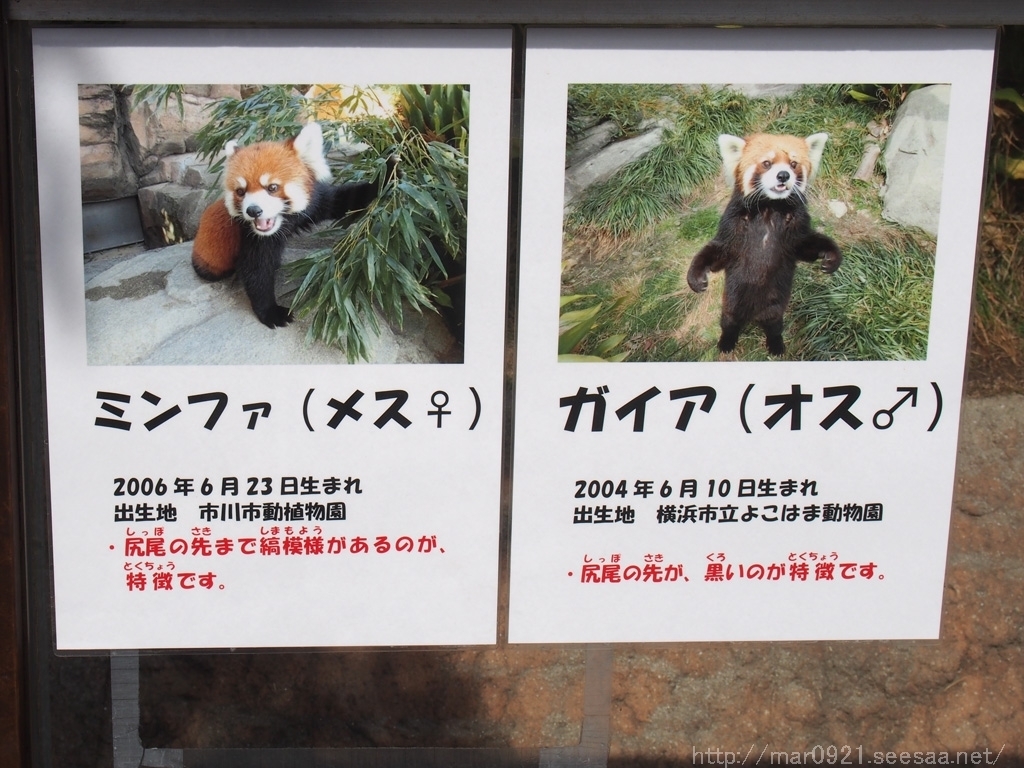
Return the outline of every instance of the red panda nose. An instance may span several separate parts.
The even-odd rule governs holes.
[[[262,209],[257,205],[250,205],[245,211],[248,216],[253,219],[259,218],[262,214]]]
[[[789,172],[785,170],[782,170],[777,173],[777,181],[781,184],[785,183],[789,180],[790,176]]]

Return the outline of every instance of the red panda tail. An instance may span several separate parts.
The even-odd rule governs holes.
[[[227,277],[234,271],[240,250],[242,234],[239,224],[229,214],[223,200],[217,200],[206,208],[202,215],[193,245],[192,264],[197,274],[203,279],[214,281]]]

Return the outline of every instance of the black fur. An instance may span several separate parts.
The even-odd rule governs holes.
[[[785,347],[782,335],[784,314],[789,302],[797,260],[811,262],[821,259],[821,271],[831,274],[841,265],[842,257],[839,247],[833,240],[813,229],[804,201],[796,192],[782,201],[755,195],[744,197],[741,191],[736,191],[722,216],[716,235],[694,258],[688,271],[687,282],[694,292],[703,292],[708,287],[708,272],[726,271],[721,317],[721,335],[717,346],[721,352],[732,352],[742,330],[750,323],[756,323],[764,330],[769,354],[777,356],[783,354]]]
[[[366,208],[377,197],[378,185],[374,182],[355,182],[339,185],[316,182],[309,204],[303,211],[285,214],[281,225],[277,232],[269,236],[256,234],[249,222],[242,222],[243,232],[241,249],[236,269],[249,298],[254,312],[261,322],[272,328],[286,325],[294,318],[288,309],[277,304],[275,292],[275,274],[280,265],[287,238],[293,234],[306,230],[323,221],[340,219],[352,212]]]
[[[350,213],[367,207],[377,197],[378,185],[372,182],[356,182],[339,185],[316,182],[309,204],[303,211],[285,214],[281,225],[277,232],[269,236],[257,234],[248,222],[243,222],[243,236],[237,271],[249,298],[254,312],[261,322],[272,328],[286,325],[294,318],[288,309],[277,304],[275,292],[275,274],[280,265],[287,238],[291,235],[308,229],[323,221],[340,219]]]

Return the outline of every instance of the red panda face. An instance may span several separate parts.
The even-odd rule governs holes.
[[[232,217],[247,222],[256,235],[271,236],[278,232],[286,215],[301,212],[309,206],[314,184],[317,179],[330,178],[330,173],[323,156],[322,134],[318,125],[311,122],[297,137],[281,142],[262,142],[247,147],[237,148],[232,141],[225,149],[228,159],[224,178],[226,207]]]
[[[828,135],[820,132],[806,138],[784,135],[756,134],[744,139],[726,134],[719,136],[719,145],[723,160],[723,167],[728,179],[744,196],[759,195],[772,199],[783,200],[794,194],[802,198],[812,177],[819,166],[825,143]]]

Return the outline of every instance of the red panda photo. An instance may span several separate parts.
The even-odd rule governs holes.
[[[726,84],[584,82],[567,84],[557,354],[559,362],[645,362],[920,360],[927,359],[937,261],[938,227],[949,120],[949,84],[745,83]]]
[[[722,353],[732,352],[744,327],[756,323],[764,332],[768,354],[778,357],[784,353],[783,318],[789,303],[797,262],[821,261],[821,270],[829,275],[839,268],[843,257],[836,242],[813,229],[806,202],[807,188],[820,164],[828,134],[817,133],[805,138],[786,135],[756,134],[744,138],[722,133],[718,140],[725,175],[732,187],[732,196],[722,216],[715,237],[696,254],[687,273],[687,284],[697,294],[707,290],[709,272],[725,271],[718,348]]]
[[[79,84],[78,93],[82,125],[96,126],[96,132],[80,131],[82,242],[89,364],[264,364],[464,362],[469,226],[469,84],[165,84]],[[213,330],[230,322],[230,335]],[[207,332],[217,340],[204,344]]]
[[[324,221],[340,219],[353,212],[365,209],[378,195],[378,184],[374,182],[331,183],[331,173],[325,158],[323,137],[320,125],[314,122],[306,125],[295,137],[280,142],[262,142],[242,147],[231,141],[225,148],[226,164],[223,178],[224,194],[203,212],[193,246],[192,263],[197,274],[205,280],[219,280],[237,272],[257,318],[271,329],[286,325],[293,319],[290,311],[277,303],[274,280],[288,237]],[[393,174],[396,160],[388,162],[388,179]]]

